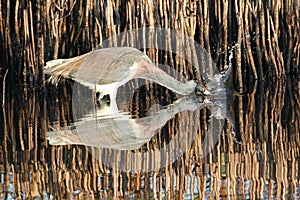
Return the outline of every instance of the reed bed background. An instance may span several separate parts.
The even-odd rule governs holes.
[[[30,85],[40,85],[43,78],[43,67],[48,60],[59,58],[66,58],[85,53],[97,47],[104,40],[126,30],[144,27],[160,27],[174,30],[192,37],[198,42],[210,53],[221,69],[229,63],[229,59],[233,49],[233,59],[235,75],[238,89],[243,88],[249,77],[254,79],[266,76],[279,77],[285,74],[299,72],[299,36],[300,32],[299,22],[300,18],[299,13],[300,6],[298,0],[280,1],[220,0],[210,1],[206,0],[200,1],[152,1],[138,0],[122,1],[80,0],[14,1],[2,1],[0,3],[0,20],[1,62],[2,76],[9,70],[9,77],[20,83],[26,82]]]
[[[297,0],[281,1],[219,0],[185,1],[109,1],[92,0],[14,1],[0,0],[0,72],[2,87],[1,139],[0,172],[4,176],[0,186],[1,197],[30,198],[41,196],[52,195],[59,199],[113,197],[127,197],[133,194],[137,197],[148,198],[169,198],[198,197],[243,197],[247,194],[252,198],[271,196],[280,198],[286,195],[296,196],[299,185],[299,108],[300,16],[300,6]],[[234,68],[234,86],[237,91],[248,93],[244,96],[234,97],[233,102],[236,124],[236,135],[232,134],[231,124],[226,124],[217,144],[211,153],[203,159],[200,154],[202,138],[206,132],[208,109],[179,115],[166,125],[170,138],[178,117],[188,121],[197,117],[204,122],[195,122],[196,128],[190,131],[197,136],[190,149],[180,159],[160,170],[149,173],[133,173],[116,171],[105,166],[89,154],[88,147],[73,145],[55,147],[49,146],[44,135],[52,122],[58,122],[60,126],[65,126],[72,122],[71,87],[68,82],[57,87],[46,85],[43,70],[46,61],[58,58],[67,58],[79,55],[101,46],[104,40],[124,31],[143,27],[155,27],[170,28],[193,38],[210,53],[220,71],[224,71],[229,64]],[[169,54],[160,55],[154,48],[145,51],[155,63],[159,63],[163,58],[178,71],[191,78],[200,76],[199,72],[178,58],[173,59]],[[150,92],[145,99],[139,99],[135,101],[152,101],[156,93],[165,94],[167,101],[172,95],[154,85],[149,84]],[[162,136],[160,131],[157,140]],[[267,78],[273,81],[263,81]]]

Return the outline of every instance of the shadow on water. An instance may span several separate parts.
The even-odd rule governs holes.
[[[264,82],[257,83],[252,92],[243,96],[231,95],[225,105],[219,103],[212,109],[211,103],[204,102],[196,96],[176,98],[173,93],[157,86],[145,87],[133,92],[129,102],[118,102],[122,114],[116,118],[101,117],[103,106],[97,112],[103,140],[96,136],[91,135],[90,129],[94,125],[88,124],[90,119],[94,122],[95,116],[90,104],[80,104],[87,107],[78,111],[74,120],[72,98],[73,83],[65,82],[56,87],[47,85],[45,93],[38,89],[21,86],[13,89],[7,84],[5,103],[1,115],[1,155],[0,159],[1,185],[1,198],[30,198],[34,197],[47,198],[58,197],[67,199],[71,197],[90,198],[104,197],[111,198],[117,197],[154,198],[160,197],[188,198],[229,197],[248,198],[289,197],[298,198],[299,168],[299,103],[299,79],[288,78],[286,81]],[[138,153],[156,151],[170,145],[175,145],[180,151],[174,158],[174,153],[165,155],[156,155],[139,163]],[[213,141],[214,137],[207,137],[209,128],[213,122],[215,118],[220,135]],[[109,161],[116,161],[116,166],[124,165],[125,172],[113,169]],[[131,153],[137,157],[123,163],[119,159]],[[128,169],[137,169],[142,168],[156,169],[150,172],[135,172]],[[212,140],[211,151],[203,157],[203,153],[206,149],[205,143],[209,145]],[[226,116],[216,117],[223,111],[217,110],[221,107],[226,110]],[[92,97],[92,92],[83,88],[84,95]],[[56,145],[49,145],[46,137]],[[80,130],[78,135],[78,126],[88,130]],[[154,91],[159,91],[160,95],[153,95]],[[226,118],[224,127],[221,122]],[[130,83],[123,87],[131,87]],[[113,136],[115,129],[117,134]],[[157,169],[154,165],[160,165]]]

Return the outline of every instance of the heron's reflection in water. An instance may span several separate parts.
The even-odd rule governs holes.
[[[132,119],[128,113],[120,113],[116,116],[107,115],[109,106],[103,106],[97,109],[97,116],[95,116],[94,111],[82,118],[71,126],[66,127],[62,129],[56,130],[55,129],[47,133],[47,138],[51,145],[61,145],[74,144],[85,145],[95,147],[122,150],[130,150],[139,149],[144,144],[150,141],[153,136],[171,119],[175,117],[175,115],[181,112],[199,110],[205,107],[209,107],[213,116],[211,118],[211,124],[213,119],[222,120],[229,117],[228,116],[226,99],[222,98],[208,98],[201,96],[191,95],[179,99],[169,105],[158,111],[152,111],[149,116]],[[187,129],[190,127],[184,127]],[[219,121],[216,123],[220,124]]]

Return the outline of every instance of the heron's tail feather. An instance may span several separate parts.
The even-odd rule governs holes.
[[[78,70],[80,68],[83,61],[87,56],[89,54],[85,54],[83,55],[68,59],[62,59],[52,60],[46,63],[46,65],[44,68],[44,73],[50,75],[49,79],[47,81],[53,84],[55,84],[57,85],[61,78],[67,78],[72,79],[75,77],[74,76]]]

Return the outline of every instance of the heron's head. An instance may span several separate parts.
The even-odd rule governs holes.
[[[204,95],[202,96],[209,94],[208,91],[207,87],[206,86],[203,82],[204,81],[199,80],[195,80],[195,81],[197,84],[195,88],[195,91],[196,95]]]

